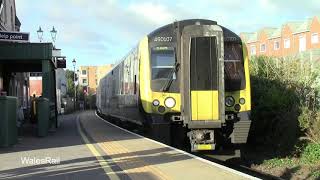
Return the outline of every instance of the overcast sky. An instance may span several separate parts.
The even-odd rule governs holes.
[[[158,27],[172,22],[176,20],[195,18],[204,18],[214,20],[237,33],[257,30],[262,27],[277,27],[286,21],[301,20],[320,14],[320,7],[319,0],[308,0],[304,1],[298,0],[228,0],[149,0],[44,0],[16,0],[17,14],[22,24],[21,29],[22,32],[30,32],[32,42],[38,42],[37,31],[40,25],[44,31],[44,41],[51,41],[50,31],[54,25],[58,32],[56,44],[56,47],[62,49],[62,54],[67,56],[67,68],[72,68],[72,59],[76,57],[77,65],[98,65],[114,63],[123,57],[131,48],[135,46],[142,37]]]

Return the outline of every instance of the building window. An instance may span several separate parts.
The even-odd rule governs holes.
[[[274,44],[274,50],[279,50],[280,48],[280,42],[279,41],[275,41]]]
[[[312,44],[316,44],[319,43],[319,38],[318,33],[313,33],[311,36],[311,42]]]
[[[256,53],[256,46],[255,45],[251,45],[250,48],[250,55],[255,55]]]
[[[4,1],[4,8],[3,6],[4,10],[3,12],[4,14],[4,24],[6,24],[8,20],[7,19],[7,7],[6,9],[7,5],[7,3],[8,2]]]
[[[86,70],[82,70],[82,75],[86,75],[87,74]]]
[[[14,20],[13,9],[11,5],[11,27],[13,32],[14,30],[14,24],[15,26]]]
[[[284,39],[284,48],[286,49],[290,48],[290,39]]]
[[[83,84],[87,84],[87,79],[83,79],[82,82]]]
[[[0,0],[0,18],[2,23],[3,21],[3,24],[6,24],[7,20],[7,16],[6,12],[7,14],[6,5],[6,1],[2,0]]]
[[[306,49],[306,37],[304,36],[300,36],[299,39],[299,52],[305,51]]]
[[[260,47],[260,52],[266,52],[266,44],[261,44]]]

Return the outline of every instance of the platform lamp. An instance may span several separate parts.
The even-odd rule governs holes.
[[[37,29],[37,34],[40,42],[42,42],[43,38],[43,30],[42,30],[40,25],[38,31]]]
[[[75,73],[76,73],[75,69],[76,65],[76,61],[74,58],[72,62],[74,68],[74,82],[73,80],[74,84],[74,111],[76,108],[76,84],[75,86],[76,80],[76,74]]]
[[[53,42],[53,47],[55,50],[55,44],[57,32],[55,28],[54,29],[54,25],[51,31],[50,30],[52,40]]]

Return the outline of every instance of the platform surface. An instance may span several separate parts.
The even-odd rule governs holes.
[[[90,179],[99,180],[106,179],[106,176],[97,159],[93,156],[91,152],[83,141],[78,131],[76,121],[76,115],[67,115],[62,118],[61,127],[55,132],[50,132],[47,137],[40,138],[36,137],[32,129],[26,129],[21,140],[19,138],[19,143],[12,147],[6,148],[0,148],[0,179],[26,179],[28,180],[47,179],[51,180],[56,179],[62,180],[67,179],[86,180]],[[60,162],[55,164],[45,163],[35,163],[22,161],[26,159],[30,160],[35,159],[40,159],[50,158],[59,160]]]
[[[87,112],[79,115],[79,118],[82,128],[91,139],[103,152],[106,157],[105,159],[110,167],[114,166],[114,169],[121,170],[114,172],[124,174],[132,179],[182,179],[186,180],[205,179],[255,179],[253,177],[209,161],[199,158],[184,152],[133,133],[127,131],[105,121],[93,113],[95,112]]]
[[[27,132],[17,145],[9,148],[0,148],[0,179],[84,179],[88,180],[105,179],[131,179],[138,180],[149,179],[153,180],[158,179],[181,179],[185,180],[216,179],[256,179],[253,177],[242,173],[200,158],[136,134],[115,126],[97,116],[94,111],[87,111],[63,116],[61,126],[57,132],[51,133],[46,137],[42,138],[38,138]],[[22,162],[26,159],[42,159],[49,158],[60,160],[57,164],[42,163],[38,164]]]

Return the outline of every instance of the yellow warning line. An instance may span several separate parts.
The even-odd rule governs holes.
[[[136,171],[139,172],[150,172],[155,175],[161,179],[172,179],[155,167],[154,167],[143,160],[133,153],[129,153],[131,152],[126,148],[119,144],[114,141],[111,141],[108,139],[110,141],[106,142],[97,144],[101,147],[101,149],[110,154],[110,156],[120,154],[128,154],[127,156],[115,159],[113,160],[123,169],[131,169],[126,171],[130,172]],[[130,159],[130,162],[126,161],[126,160]]]
[[[140,179],[144,178],[140,175],[147,173],[151,173],[152,174],[160,179],[172,179],[169,177],[160,170],[157,168],[149,164],[140,158],[134,153],[131,152],[126,148],[120,144],[116,142],[116,140],[112,138],[107,138],[105,134],[102,136],[96,132],[92,134],[89,135],[97,142],[101,142],[96,144],[109,156],[113,159],[113,162],[117,164],[125,173],[133,179],[141,180]],[[112,158],[112,156],[119,154],[127,154],[129,155],[117,158]],[[90,130],[87,132],[90,133]]]
[[[169,180],[173,178],[171,178],[156,167],[146,162],[133,152],[130,151],[125,147],[116,141],[118,140],[113,138],[108,137],[107,132],[103,133],[105,134],[98,133],[98,131],[90,131],[90,127],[89,129],[88,127],[87,132],[93,139],[100,148],[103,151],[110,157],[115,164],[122,169],[124,173],[128,175],[131,179],[136,180],[141,180],[147,178],[146,174],[154,175],[152,176],[157,179],[162,179]],[[128,154],[121,157],[112,157],[120,154]],[[82,121],[79,120],[79,124],[84,122]]]
[[[79,122],[79,117],[78,115],[76,122],[78,131],[86,145],[93,155],[95,156],[103,170],[104,170],[107,176],[111,179],[113,179],[120,180],[120,179],[113,171],[108,163],[102,156],[94,146],[94,145],[90,143],[89,139],[87,137],[83,132],[80,127]]]

